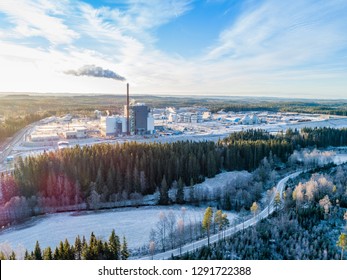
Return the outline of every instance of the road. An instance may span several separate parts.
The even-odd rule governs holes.
[[[29,125],[19,131],[6,143],[5,147],[1,150],[0,151],[0,172],[4,171],[7,169],[5,163],[4,163],[6,158],[11,155],[12,152],[14,147],[22,142],[25,135],[29,133],[29,131],[35,127],[38,123],[39,122],[37,122]]]
[[[181,249],[179,248],[156,254],[152,256],[146,256],[139,259],[144,260],[150,260],[152,259],[157,260],[168,259],[174,256],[178,256],[178,255],[193,251],[204,246],[208,245],[208,240],[209,239],[205,238],[200,240],[184,245]],[[237,232],[254,225],[262,219],[268,217],[271,213],[275,211],[274,202],[274,194],[268,206],[266,207],[259,213],[253,217],[247,220],[242,223],[240,223],[235,226],[231,227],[224,231],[224,236],[228,237]],[[280,193],[281,197],[286,183],[289,179],[298,176],[303,171],[297,171],[285,177],[278,182],[276,186],[276,191]],[[210,243],[218,242],[221,236],[220,234],[215,234],[210,236]]]

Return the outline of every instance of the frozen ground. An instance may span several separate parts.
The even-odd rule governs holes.
[[[114,228],[117,235],[126,237],[130,248],[137,248],[142,246],[148,244],[151,229],[154,228],[159,219],[160,212],[164,212],[166,215],[172,210],[177,218],[181,217],[182,211],[182,206],[150,206],[138,208],[126,208],[94,212],[88,212],[77,215],[71,212],[67,213],[51,214],[34,218],[30,221],[18,226],[5,230],[0,233],[0,251],[1,249],[1,243],[10,244],[12,248],[24,247],[29,250],[33,250],[36,240],[39,240],[41,248],[49,246],[54,247],[58,245],[60,241],[66,238],[73,244],[77,235],[84,235],[88,240],[92,231],[97,236],[107,239]],[[183,206],[186,208],[185,220],[188,224],[190,218],[192,222],[201,220],[206,207],[201,207]],[[228,212],[229,219],[232,220],[235,214]]]

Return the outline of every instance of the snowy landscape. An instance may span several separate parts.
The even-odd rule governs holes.
[[[198,207],[186,205],[128,207],[108,210],[72,212],[49,214],[31,218],[26,222],[1,230],[0,235],[0,250],[8,255],[14,250],[18,258],[23,258],[25,250],[34,250],[35,241],[39,240],[42,247],[53,247],[58,246],[59,242],[66,239],[72,244],[77,236],[89,236],[92,231],[100,239],[106,239],[113,229],[119,236],[123,236],[127,238],[128,244],[130,250],[136,252],[142,247],[147,248],[150,241],[151,231],[155,230],[160,219],[161,215],[174,217],[176,221],[184,216],[186,226],[200,224],[202,221],[207,204]],[[217,199],[215,195],[222,192],[228,185],[250,180],[251,174],[245,171],[234,171],[220,173],[213,178],[208,178],[204,182],[194,186],[195,196],[202,195],[209,196],[212,201]],[[342,164],[347,162],[347,154],[344,146],[338,153],[331,151],[322,152],[318,151],[308,151],[301,153],[294,153],[292,157],[296,160],[305,160],[307,166],[318,160],[320,166],[332,161],[336,164]],[[231,225],[239,222],[238,214],[234,211],[226,211],[227,217]],[[189,190],[185,189],[185,196],[189,197]],[[152,199],[148,203],[155,203]],[[175,196],[172,192],[170,196]],[[264,199],[262,203],[267,203]],[[237,227],[241,228],[240,223]]]
[[[36,240],[39,240],[42,247],[52,246],[53,247],[58,246],[60,241],[66,238],[73,243],[77,235],[88,237],[92,231],[98,237],[106,239],[114,228],[118,236],[126,236],[130,249],[136,249],[144,246],[148,246],[150,237],[150,231],[155,228],[156,224],[159,220],[159,215],[163,212],[166,216],[171,212],[178,218],[182,216],[182,206],[169,206],[165,207],[161,206],[150,206],[138,208],[127,208],[104,211],[90,212],[72,212],[57,214],[47,214],[42,217],[36,217],[25,223],[2,231],[0,235],[0,251],[5,251],[9,248],[15,248],[17,254],[24,256],[24,249],[33,250]],[[206,207],[200,207],[184,206],[185,210],[185,217],[186,221],[197,222],[201,222]],[[228,218],[232,221],[235,216],[234,213],[228,212]]]

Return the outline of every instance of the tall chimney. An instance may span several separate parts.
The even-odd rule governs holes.
[[[129,83],[127,83],[127,113],[126,111],[127,115],[127,135],[130,135],[130,123],[129,108],[129,102],[130,104],[129,99]]]

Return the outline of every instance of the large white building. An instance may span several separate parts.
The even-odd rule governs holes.
[[[106,136],[114,136],[124,134],[126,134],[127,130],[127,122],[126,118],[122,116],[117,115],[115,116],[107,116],[101,117],[101,133]]]
[[[258,116],[254,114],[250,116],[247,113],[241,120],[240,122],[244,125],[250,125],[257,124],[261,123],[261,120],[257,117]]]

